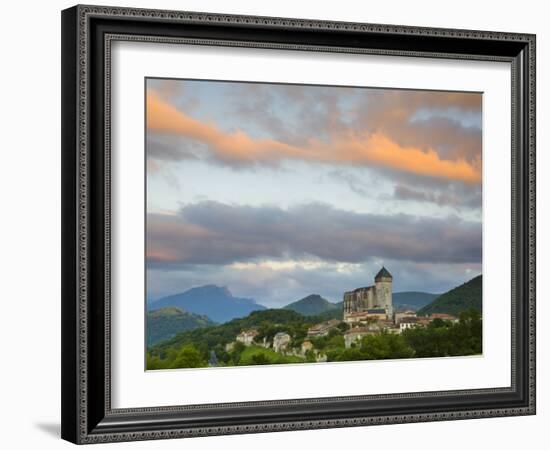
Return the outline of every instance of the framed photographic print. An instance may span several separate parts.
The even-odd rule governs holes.
[[[75,444],[535,414],[535,35],[89,6],[76,6],[62,12],[62,224],[62,436]]]

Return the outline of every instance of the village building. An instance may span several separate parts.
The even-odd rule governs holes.
[[[417,317],[413,316],[410,316],[406,317],[402,317],[399,323],[399,328],[400,332],[402,332],[407,329],[417,326],[418,322],[418,321]]]
[[[417,316],[417,324],[421,326],[427,326],[431,321],[431,319],[427,316]]]
[[[386,310],[381,308],[375,308],[373,309],[368,309],[368,310],[351,313],[346,317],[346,323],[351,324],[365,322],[380,321],[384,321],[388,319],[388,315],[386,314]]]
[[[321,323],[315,325],[309,328],[307,334],[308,337],[314,337],[327,336],[330,330],[335,327],[339,325],[341,321],[337,319],[331,319],[331,320]]]
[[[400,334],[401,332],[401,328],[400,330],[399,326],[392,325],[391,327],[385,328],[385,330],[387,333],[394,334]]]
[[[345,320],[347,324],[353,324],[363,322],[367,322],[368,316],[368,312],[366,311],[362,311],[360,312],[355,312],[348,314]]]
[[[280,352],[285,351],[288,347],[291,340],[291,336],[288,334],[284,332],[280,332],[276,333],[273,339],[273,348],[276,352]]]
[[[384,266],[375,277],[375,285],[360,288],[344,293],[343,304],[343,317],[345,322],[353,324],[355,320],[353,314],[367,312],[371,310],[371,314],[384,315],[384,319],[388,318],[393,320],[392,287],[392,283],[393,277]],[[374,313],[375,309],[383,312]]]
[[[355,327],[346,332],[344,335],[345,348],[350,348],[354,342],[355,343],[361,339],[369,334],[373,334],[372,330],[366,327]]]
[[[245,346],[249,346],[253,344],[254,338],[260,333],[256,330],[252,329],[250,330],[246,330],[242,331],[238,336],[237,334],[236,341],[238,342],[242,342]]]
[[[372,309],[368,309],[366,312],[367,314],[367,318],[373,320],[384,321],[389,320],[391,316],[388,315],[385,309],[381,308],[376,308]]]
[[[417,317],[416,312],[411,310],[406,310],[408,311],[404,311],[396,312],[395,315],[395,324],[399,324],[401,320],[402,319],[406,317]]]
[[[422,326],[426,326],[433,321],[433,320],[438,319],[449,321],[453,323],[457,323],[459,320],[458,318],[452,315],[445,313],[434,313],[428,316],[418,316],[417,319],[417,324]]]

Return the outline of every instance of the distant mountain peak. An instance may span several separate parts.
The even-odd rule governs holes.
[[[183,309],[176,307],[171,306],[173,307],[168,306],[170,307],[165,307],[157,309],[152,310],[148,313],[154,316],[167,315],[180,315],[186,313]]]
[[[220,292],[226,295],[231,296],[232,296],[232,294],[227,286],[220,286],[213,284],[206,284],[208,285],[197,286],[192,288],[185,292],[199,291],[210,292]]]
[[[329,301],[325,299],[319,294],[311,294],[307,296],[300,300],[298,301],[316,300],[322,300]]]
[[[283,309],[289,309],[297,312],[304,315],[317,315],[325,312],[331,310],[338,308],[338,306],[324,298],[318,294],[311,294],[295,302],[293,302],[285,306]]]
[[[222,323],[237,317],[244,317],[253,311],[267,309],[262,305],[258,304],[254,299],[235,297],[226,286],[220,286],[213,284],[206,285],[194,287],[184,292],[167,296],[148,304],[148,310],[158,309],[164,307],[178,307],[193,313],[205,315],[212,320]]]

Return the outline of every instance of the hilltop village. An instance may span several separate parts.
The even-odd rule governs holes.
[[[451,323],[457,323],[459,319],[455,316],[444,313],[435,313],[425,316],[418,316],[414,310],[394,311],[392,299],[392,285],[393,277],[386,268],[382,267],[375,277],[375,284],[371,286],[358,288],[343,294],[343,320],[333,319],[314,324],[307,329],[307,334],[299,346],[294,345],[297,338],[289,332],[279,331],[269,340],[267,336],[262,336],[259,330],[255,328],[242,330],[236,337],[234,341],[226,344],[225,349],[230,353],[238,342],[246,347],[256,346],[272,350],[283,355],[322,362],[327,361],[327,354],[316,347],[315,342],[321,338],[331,338],[342,336],[345,349],[356,347],[357,343],[367,336],[383,333],[400,334],[405,330],[415,327],[427,327],[433,320],[447,321]]]
[[[317,295],[312,295],[279,309],[257,310],[219,324],[211,322],[208,317],[186,312],[174,307],[154,310],[149,313],[148,327],[151,331],[157,320],[162,320],[156,329],[167,331],[172,327],[176,330],[184,321],[192,321],[198,328],[174,333],[148,347],[147,353],[147,369],[238,366],[301,363],[476,355],[482,354],[482,330],[481,309],[482,279],[480,275],[440,295],[436,295],[419,309],[394,302],[402,293],[392,293],[393,276],[383,266],[374,277],[374,284],[344,292],[341,304],[334,304]],[[211,299],[212,287],[207,287]]]

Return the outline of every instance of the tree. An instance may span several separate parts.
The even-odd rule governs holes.
[[[360,350],[364,357],[363,359],[391,359],[408,358],[414,356],[414,351],[400,335],[392,334],[385,332],[375,335],[367,335],[361,340]]]
[[[246,347],[243,342],[238,341],[236,342],[235,342],[231,351],[229,360],[232,362],[232,365],[237,365],[240,359],[241,355],[241,354],[246,348]]]
[[[165,367],[163,367],[163,362],[160,358],[159,356],[154,356],[149,352],[147,352],[146,359],[146,368],[149,370],[161,369]]]
[[[251,360],[251,364],[256,365],[261,365],[270,364],[270,361],[268,357],[263,353],[258,353],[260,354],[256,354],[252,355]]]
[[[187,344],[180,349],[177,354],[173,362],[172,368],[189,368],[206,367],[207,363],[202,354],[191,344]]]
[[[446,327],[450,325],[451,323],[440,318],[436,318],[430,322],[428,326],[431,328],[437,328]]]
[[[350,325],[345,322],[341,321],[337,326],[338,329],[343,333],[344,333],[350,329]]]
[[[314,362],[316,361],[316,357],[315,352],[311,349],[310,349],[305,352],[306,361],[309,362]]]
[[[439,321],[436,318],[427,328],[417,327],[406,330],[402,333],[404,339],[410,347],[414,349],[415,357],[464,356],[478,354],[482,353],[482,323],[479,311],[475,309],[471,309],[460,313],[459,323],[452,323],[448,321]]]

